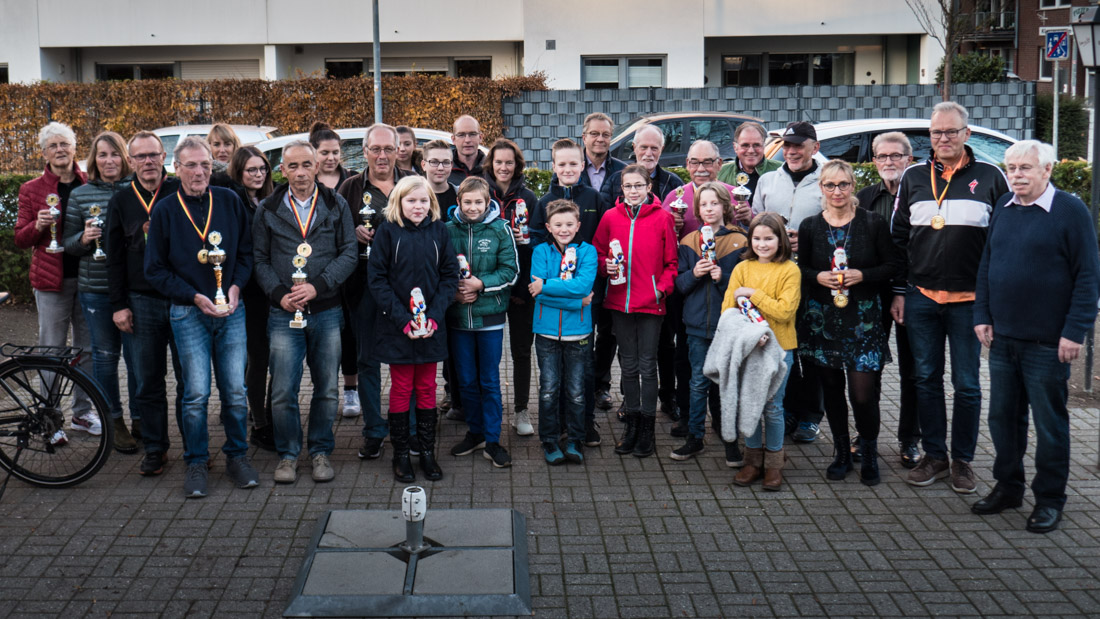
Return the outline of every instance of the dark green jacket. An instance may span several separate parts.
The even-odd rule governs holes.
[[[482,281],[485,287],[472,304],[454,303],[448,308],[447,317],[450,327],[466,330],[478,330],[503,324],[508,306],[511,287],[516,283],[518,271],[518,255],[511,229],[500,217],[500,209],[497,201],[491,201],[486,213],[480,222],[470,222],[463,219],[458,208],[454,209],[447,224],[447,229],[456,253],[465,256],[472,275]]]

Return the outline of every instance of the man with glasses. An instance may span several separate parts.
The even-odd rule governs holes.
[[[819,166],[814,157],[820,148],[814,126],[809,122],[797,121],[788,124],[782,135],[784,162],[779,169],[760,176],[753,198],[753,214],[769,211],[779,214],[786,221],[793,251],[797,252],[798,245],[797,231],[802,220],[822,212],[822,196],[819,184]],[[824,416],[822,391],[818,381],[810,370],[810,363],[803,367],[799,355],[794,355],[795,362],[790,371],[784,404],[787,431],[795,441],[809,443],[816,439],[821,421]]]
[[[584,169],[577,184],[590,186],[606,196],[611,193],[611,177],[626,167],[626,163],[609,155],[609,149],[614,125],[610,117],[599,112],[589,114],[585,119],[582,130]],[[615,203],[609,203],[609,207]]]
[[[454,121],[452,139],[454,145],[452,153],[453,166],[448,180],[457,187],[467,176],[482,176],[485,155],[480,149],[482,137],[478,121],[470,115],[463,115]]]
[[[971,465],[977,442],[982,398],[979,379],[980,345],[972,330],[976,281],[993,206],[1009,189],[1005,176],[997,166],[978,161],[966,143],[970,136],[967,110],[955,102],[942,102],[933,108],[930,126],[933,153],[929,160],[908,168],[902,176],[892,223],[892,235],[899,249],[900,275],[891,310],[896,323],[906,325],[914,358],[920,428],[925,454],[906,479],[913,486],[927,486],[950,474],[952,489],[959,493],[973,493],[977,484]],[[950,465],[948,459],[946,406],[943,382],[947,341],[950,348],[954,392],[951,431]]]
[[[398,135],[396,129],[387,124],[377,123],[367,128],[362,147],[368,165],[362,172],[345,180],[338,189],[338,193],[349,205],[352,212],[360,257],[355,273],[345,281],[344,289],[349,307],[356,308],[356,333],[358,340],[358,389],[363,412],[363,443],[358,453],[361,459],[375,459],[381,457],[388,425],[381,415],[381,365],[369,355],[377,308],[366,284],[367,270],[366,253],[378,226],[383,220],[382,213],[387,204],[389,195],[399,179],[416,173],[400,170],[396,165]],[[364,220],[362,211],[368,204],[374,213],[368,222]]]
[[[750,200],[762,175],[779,169],[783,165],[780,161],[764,158],[764,149],[767,136],[766,129],[760,124],[752,121],[739,124],[735,130],[733,144],[736,156],[734,160],[723,165],[717,179],[730,185],[744,185],[750,192]]]
[[[162,474],[169,448],[166,379],[169,348],[177,382],[175,408],[177,425],[182,429],[183,374],[170,324],[169,313],[171,302],[146,279],[144,268],[147,235],[151,214],[155,208],[173,208],[172,203],[160,200],[179,191],[179,178],[167,175],[163,165],[166,155],[160,138],[152,132],[140,131],[131,138],[128,145],[128,158],[135,175],[129,188],[114,195],[109,206],[106,227],[106,266],[111,284],[109,295],[115,325],[123,332],[130,334],[131,355],[136,383],[135,406],[141,413],[141,426],[136,421],[132,434],[144,444],[145,455],[139,469],[141,476],[153,476]]]
[[[908,139],[902,132],[888,132],[876,136],[872,142],[873,160],[881,181],[860,191],[857,195],[859,207],[875,212],[887,222],[891,220],[901,177],[904,171],[912,161],[912,148]],[[900,406],[897,435],[901,465],[910,469],[916,467],[921,456],[918,446],[920,438],[920,426],[917,414],[916,389],[913,374],[913,358],[906,328],[898,323],[895,335],[898,367],[900,376]],[[882,292],[883,324],[888,335],[894,322],[890,312],[893,296],[892,289],[886,288]],[[854,448],[859,445],[857,435],[852,442]],[[852,456],[858,461],[860,457],[857,450]]]
[[[187,467],[184,484],[185,498],[199,498],[207,495],[208,451],[208,401],[211,394],[211,362],[221,401],[220,419],[226,432],[222,450],[227,458],[226,473],[239,488],[256,488],[259,478],[248,457],[247,426],[248,407],[244,384],[246,357],[245,309],[239,305],[241,291],[252,272],[252,238],[249,212],[238,196],[230,189],[208,186],[213,164],[211,148],[201,137],[187,136],[174,149],[174,166],[181,183],[178,191],[160,198],[151,215],[145,264],[146,279],[171,301],[169,316],[180,359],[184,389],[182,420]]]

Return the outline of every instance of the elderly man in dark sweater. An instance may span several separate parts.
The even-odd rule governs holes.
[[[349,206],[344,198],[317,181],[317,153],[308,141],[294,141],[284,148],[280,168],[289,183],[278,187],[258,208],[253,225],[255,276],[271,303],[268,328],[271,349],[272,405],[276,448],[281,459],[273,475],[276,483],[293,483],[297,477],[297,462],[302,446],[301,418],[298,402],[304,361],[309,364],[313,385],[308,422],[308,445],[314,482],[327,482],[335,477],[329,458],[335,446],[333,429],[339,398],[339,372],[342,324],[341,285],[355,270],[358,263],[356,238]]]
[[[190,499],[207,495],[208,448],[207,407],[211,391],[211,361],[221,400],[221,418],[227,439],[222,449],[227,458],[227,473],[238,488],[257,487],[259,478],[247,455],[247,402],[244,385],[246,354],[245,310],[240,304],[240,291],[250,277],[252,266],[252,243],[249,214],[237,194],[226,188],[208,186],[213,164],[210,146],[200,137],[186,137],[175,146],[175,168],[180,181],[180,191],[163,196],[152,209],[145,260],[145,277],[151,285],[171,301],[169,316],[181,363],[184,387],[183,416],[186,470],[183,494]]]
[[[988,420],[996,454],[993,471],[997,483],[991,493],[970,508],[977,514],[992,514],[1020,506],[1025,489],[1024,456],[1028,440],[1028,406],[1032,412],[1037,443],[1035,455],[1036,472],[1031,486],[1036,502],[1025,528],[1040,534],[1057,529],[1065,502],[1070,450],[1067,384],[1071,361],[1078,357],[1087,330],[1095,323],[1100,285],[1100,268],[1094,224],[1084,203],[1072,194],[1056,189],[1049,181],[1056,154],[1052,146],[1029,139],[1011,146],[1004,154],[1011,192],[1000,199],[995,207],[978,274],[974,313],[975,333],[989,350],[991,400]]]

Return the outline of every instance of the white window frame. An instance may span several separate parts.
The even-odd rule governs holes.
[[[586,66],[586,60],[598,59],[602,60],[611,59],[616,60],[618,64],[618,75],[617,88],[636,88],[649,86],[631,86],[628,82],[628,66],[630,60],[661,60],[661,82],[659,87],[667,86],[667,55],[659,54],[635,54],[633,55],[614,56],[604,55],[591,55],[581,56],[581,84],[583,89],[587,89]]]
[[[1051,10],[1071,7],[1072,3],[1072,0],[1039,0],[1039,10]]]

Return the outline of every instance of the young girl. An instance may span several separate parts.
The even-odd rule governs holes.
[[[442,472],[434,456],[437,411],[435,407],[437,364],[447,357],[445,314],[458,289],[458,262],[433,192],[423,177],[410,176],[401,179],[391,193],[384,214],[385,220],[375,233],[368,268],[368,285],[378,307],[372,350],[376,361],[390,365],[391,387],[388,418],[391,440],[394,449],[393,464],[395,478],[402,484],[416,480],[409,456],[409,404],[415,389],[417,430],[420,440],[420,466],[426,478],[434,481],[442,478]]]
[[[511,288],[516,283],[518,256],[511,229],[500,217],[500,204],[491,200],[489,184],[481,177],[467,177],[457,191],[458,202],[446,226],[455,251],[464,257],[465,264],[460,263],[460,276],[454,305],[447,312],[450,348],[468,429],[464,439],[450,451],[455,456],[467,455],[482,447],[484,456],[497,468],[511,467],[511,457],[500,444],[502,409],[499,369],[502,353],[504,326]]]
[[[686,460],[702,452],[707,408],[709,401],[715,434],[721,437],[721,418],[718,387],[703,374],[704,362],[720,318],[723,300],[731,275],[746,245],[746,236],[740,229],[731,226],[734,211],[730,193],[724,183],[707,182],[694,192],[694,216],[703,224],[701,228],[686,235],[680,242],[676,285],[683,296],[683,321],[687,335],[688,356],[691,365],[689,433],[684,445],[672,451],[670,457],[675,460]],[[724,443],[726,465],[732,468],[740,465],[742,458],[738,445],[734,442]],[[708,227],[713,244],[704,252],[702,227]]]
[[[673,290],[677,267],[677,239],[671,214],[661,208],[661,200],[650,193],[651,178],[644,165],[632,164],[621,173],[623,196],[601,219],[593,240],[605,275],[609,277],[604,308],[612,313],[613,330],[618,341],[624,393],[624,434],[614,451],[621,456],[630,453],[637,457],[647,457],[654,452],[654,428],[657,399],[657,350],[662,319],[665,314],[665,299]]]
[[[788,372],[793,359],[793,351],[797,346],[795,327],[795,317],[800,299],[801,271],[791,259],[792,251],[784,220],[775,213],[765,212],[755,216],[749,227],[750,246],[744,252],[743,260],[734,268],[722,307],[722,312],[732,308],[739,312],[737,298],[743,297],[749,300],[767,320],[779,344],[784,351]],[[762,447],[761,427],[745,439],[746,449],[744,467],[734,478],[734,484],[747,487],[762,477],[764,490],[780,490],[782,483],[784,424],[783,399],[786,387],[786,376],[779,389],[765,406],[763,420],[766,437],[766,454]]]
[[[539,382],[539,434],[546,460],[551,465],[561,464],[566,460],[583,464],[583,444],[585,440],[585,369],[592,352],[592,323],[591,304],[598,260],[595,247],[577,239],[580,222],[580,211],[576,204],[567,200],[556,200],[547,205],[547,225],[550,241],[536,246],[532,255],[531,282],[528,288],[535,301],[533,329],[540,373]],[[569,431],[564,455],[558,443],[563,422]],[[564,396],[565,406],[560,405]]]

